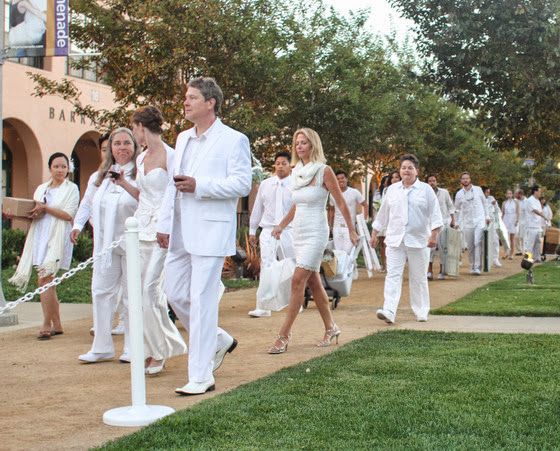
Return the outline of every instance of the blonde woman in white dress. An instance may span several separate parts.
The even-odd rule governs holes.
[[[139,223],[139,228],[142,286],[142,295],[144,319],[144,342],[146,373],[152,376],[162,371],[166,359],[186,353],[186,346],[182,337],[168,314],[167,298],[164,294],[161,286],[162,272],[167,251],[157,244],[156,235],[157,221],[162,200],[168,184],[168,163],[173,157],[173,149],[165,144],[161,139],[163,119],[161,112],[155,107],[149,106],[136,109],[131,118],[133,132],[138,144],[146,149],[137,157],[137,187],[130,184],[123,185],[139,202],[135,215]]]
[[[326,207],[327,200],[330,193],[343,216],[349,231],[350,239],[353,245],[357,245],[358,239],[350,213],[342,194],[333,170],[327,165],[319,135],[311,128],[301,128],[294,133],[292,147],[292,162],[295,166],[292,175],[292,198],[294,205],[278,226],[274,227],[272,234],[278,239],[285,228],[293,221],[293,244],[296,256],[296,267],[292,280],[291,295],[285,320],[273,344],[268,350],[268,354],[280,354],[287,350],[293,324],[303,303],[306,284],[312,290],[314,300],[324,325],[325,331],[317,346],[323,347],[330,346],[333,339],[337,342],[341,331],[334,321],[329,305],[327,295],[320,280],[319,271],[324,251],[327,244],[329,232]]]
[[[507,257],[511,260],[513,257],[515,238],[518,231],[520,216],[520,206],[518,201],[514,199],[512,190],[506,190],[506,199],[502,204],[502,219],[508,231],[510,246]]]
[[[25,290],[31,275],[32,267],[36,267],[38,274],[38,285],[42,286],[52,281],[59,269],[66,269],[70,268],[73,246],[67,238],[70,232],[71,223],[78,208],[79,200],[78,186],[66,179],[69,172],[69,160],[65,154],[58,152],[51,155],[47,163],[52,177],[48,181],[37,188],[34,194],[36,205],[30,212],[31,226],[28,232],[23,252],[15,274],[9,281],[21,290]],[[48,339],[52,336],[63,333],[59,310],[59,302],[55,286],[40,295],[41,306],[43,313],[43,324],[37,337],[39,339]]]

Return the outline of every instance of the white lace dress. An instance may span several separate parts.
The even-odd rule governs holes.
[[[504,224],[505,224],[509,234],[516,234],[518,226],[516,225],[517,219],[516,209],[517,205],[516,200],[510,199],[503,202],[503,210],[504,214],[503,218]]]
[[[328,196],[328,191],[323,185],[323,178],[326,165],[322,165],[318,170],[314,179],[310,184],[298,189],[293,188],[292,197],[293,203],[297,206],[293,222],[293,243],[296,259],[296,266],[310,271],[319,272],[322,259],[328,240],[329,232],[326,207]]]
[[[140,247],[144,328],[145,357],[152,357],[157,360],[163,360],[186,352],[186,346],[178,330],[169,317],[168,312],[167,299],[163,292],[161,285],[163,268],[166,255],[166,250],[159,247],[156,241],[156,229],[159,210],[168,181],[168,172],[162,168],[155,168],[145,174],[144,162],[145,152],[137,158],[137,186],[140,191],[138,207],[135,216],[139,224]],[[173,150],[165,146],[168,153]]]

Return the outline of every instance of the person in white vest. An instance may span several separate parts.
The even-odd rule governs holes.
[[[485,228],[490,222],[490,218],[487,207],[486,199],[481,188],[472,184],[469,172],[462,172],[460,180],[462,187],[456,194],[455,199],[455,206],[458,216],[458,223],[463,233],[467,248],[472,275],[481,275],[481,264],[483,233]]]
[[[482,189],[486,198],[487,206],[491,221],[491,223],[494,227],[493,232],[492,242],[493,246],[492,250],[493,258],[492,265],[498,268],[502,266],[499,260],[500,254],[500,242],[498,232],[500,211],[499,206],[495,198],[491,194],[491,188],[484,186],[480,188]]]
[[[174,391],[180,395],[198,395],[215,389],[214,371],[218,368],[227,352],[231,352],[237,344],[236,340],[224,330],[218,327],[218,321],[221,275],[225,257],[236,254],[237,205],[239,198],[249,195],[252,183],[251,158],[249,140],[245,135],[227,126],[217,117],[224,95],[214,79],[209,77],[199,77],[189,81],[184,103],[185,118],[195,125],[177,136],[173,166],[168,168],[169,181],[163,200],[157,227],[157,239],[160,246],[169,249],[165,263],[164,289],[170,304],[189,335],[188,370],[188,383]]]
[[[285,151],[276,153],[274,167],[274,176],[262,181],[257,192],[250,218],[249,239],[250,246],[257,247],[256,231],[260,226],[261,230],[259,237],[261,268],[270,265],[276,257],[275,252],[277,241],[272,235],[273,228],[278,225],[291,208],[292,204],[290,185],[291,181],[290,177],[291,169],[290,165],[291,159],[290,153]],[[286,258],[290,258],[294,256],[291,225],[284,230],[280,240]],[[271,315],[271,311],[262,309],[257,308],[249,312],[250,317],[265,317]]]
[[[525,226],[527,218],[526,203],[527,199],[523,190],[518,188],[515,192],[515,199],[519,206],[519,218],[517,238],[515,243],[516,247],[516,255],[522,255],[524,250],[524,246]]]
[[[334,248],[337,250],[342,250],[349,254],[353,246],[349,234],[343,215],[331,196],[329,196],[329,202],[328,213],[329,225],[332,230]],[[348,186],[348,181],[347,174],[341,170],[335,171],[335,174],[344,200],[349,210],[354,225],[356,225],[356,215],[363,212],[365,218],[367,221],[367,203],[361,192],[353,188]]]
[[[400,157],[400,171],[401,181],[390,185],[378,214],[372,226],[371,245],[376,246],[378,232],[386,228],[385,238],[387,261],[387,275],[385,279],[383,308],[377,310],[377,317],[389,324],[394,324],[401,295],[404,269],[407,260],[409,269],[409,289],[410,305],[418,321],[427,321],[430,308],[428,281],[426,275],[429,262],[430,248],[436,247],[438,234],[443,224],[441,213],[436,195],[431,187],[418,179],[419,160],[415,155],[407,154]]]
[[[438,186],[437,177],[434,175],[429,175],[426,179],[427,183],[431,186],[438,200],[444,226],[455,227],[455,207],[448,191],[445,189]],[[440,258],[440,271],[437,279],[443,280],[445,278],[444,263],[441,259],[441,252],[446,243],[442,241],[445,235],[441,232],[438,236],[437,248],[430,248],[430,262],[428,266],[428,271],[427,276],[428,280],[433,280],[433,260],[437,254]]]
[[[531,196],[526,201],[526,222],[525,227],[524,250],[531,252],[535,263],[541,263],[541,249],[542,245],[541,241],[543,229],[542,224],[543,219],[546,220],[546,217],[543,213],[542,206],[540,200],[541,194],[541,190],[539,186],[536,185],[531,188]]]
[[[507,258],[512,261],[513,258],[514,248],[518,231],[520,216],[520,206],[518,200],[513,198],[513,192],[509,188],[506,192],[506,199],[502,204],[501,212],[503,221],[508,231],[509,236],[510,246]]]

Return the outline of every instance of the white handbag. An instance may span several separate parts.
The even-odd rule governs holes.
[[[282,250],[282,256],[285,255],[279,239],[274,249],[274,259],[270,265],[261,268],[259,285],[257,291],[257,308],[265,310],[279,311],[289,304],[291,292],[291,283],[296,264],[294,258],[284,258],[278,261],[278,249]]]

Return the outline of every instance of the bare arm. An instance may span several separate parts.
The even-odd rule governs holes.
[[[295,215],[296,210],[296,206],[294,203],[286,215],[282,220],[279,225],[274,227],[272,233],[272,234],[276,239],[280,239],[280,236],[282,232],[292,221]]]

